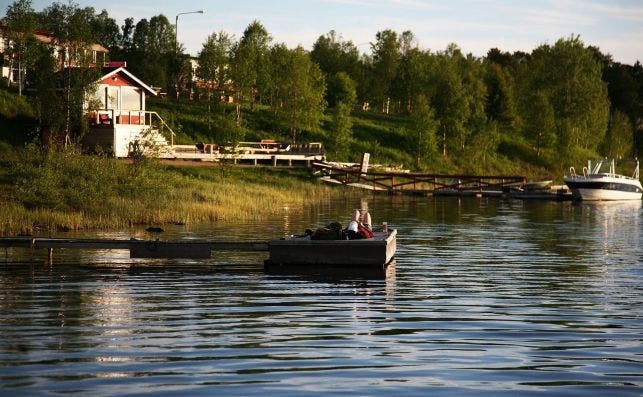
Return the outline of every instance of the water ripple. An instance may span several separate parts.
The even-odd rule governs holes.
[[[487,199],[391,198],[369,201],[373,215],[399,230],[398,255],[387,279],[280,276],[263,274],[261,254],[218,255],[210,261],[133,261],[120,252],[60,253],[53,268],[42,266],[42,253],[11,251],[12,262],[0,265],[0,395],[63,394],[137,395],[147,393],[206,395],[215,392],[226,395],[299,395],[311,393],[374,395],[444,395],[587,394],[640,395],[643,379],[641,239],[641,204],[579,205],[568,203],[536,203]],[[293,232],[334,219],[344,220],[359,203],[339,200],[305,215],[276,219],[256,236],[252,225],[218,225],[170,230],[174,238],[260,239]]]

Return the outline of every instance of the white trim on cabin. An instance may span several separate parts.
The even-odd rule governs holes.
[[[100,78],[100,82],[101,81],[112,76],[121,72],[130,78],[138,84],[148,92],[155,96],[157,95],[156,91],[144,83],[139,79],[131,73],[128,70],[121,66],[108,73]]]

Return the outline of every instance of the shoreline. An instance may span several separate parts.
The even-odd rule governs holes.
[[[31,235],[35,233],[76,231],[81,230],[114,230],[136,226],[203,223],[264,218],[283,211],[284,207],[301,208],[337,194],[337,190],[312,180],[305,169],[261,167],[212,166],[208,164],[170,164],[154,161],[137,164],[127,161],[73,154],[45,154],[29,153],[29,157],[18,154],[11,159],[2,161],[5,170],[0,172],[0,236]]]

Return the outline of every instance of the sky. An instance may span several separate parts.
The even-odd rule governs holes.
[[[456,43],[463,52],[483,57],[491,47],[510,52],[519,50],[529,52],[541,44],[554,44],[558,39],[578,35],[585,44],[599,47],[602,52],[611,54],[615,61],[630,64],[643,59],[643,0],[446,0],[190,0],[174,1],[152,0],[74,0],[80,7],[93,6],[98,12],[105,8],[120,26],[125,18],[133,17],[136,21],[163,13],[173,24],[178,13],[204,10],[204,14],[186,14],[178,16],[178,38],[190,54],[196,56],[208,35],[214,32],[224,31],[240,39],[245,28],[255,19],[263,24],[275,42],[287,44],[290,48],[300,45],[309,50],[319,36],[334,30],[345,40],[353,42],[362,53],[370,53],[370,44],[379,30],[391,29],[400,33],[406,30],[412,31],[421,49],[441,52],[450,43]],[[54,2],[50,0],[32,0],[34,9],[40,11]],[[0,15],[4,15],[5,10],[12,0],[0,0]]]

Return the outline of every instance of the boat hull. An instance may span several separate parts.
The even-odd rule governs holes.
[[[375,238],[358,240],[313,240],[293,238],[273,241],[269,242],[269,258],[266,262],[266,266],[318,266],[356,268],[383,267],[393,259],[396,251],[396,230],[392,230],[388,235],[379,232],[375,233]]]
[[[643,193],[640,182],[636,180],[625,180],[622,178],[597,178],[574,177],[565,179],[565,183],[570,189],[574,198],[579,200],[592,201],[625,200],[641,200]]]

